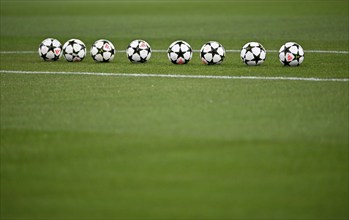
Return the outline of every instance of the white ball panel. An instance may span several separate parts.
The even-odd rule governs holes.
[[[94,56],[95,55],[97,54],[98,50],[97,48],[93,46],[90,51],[90,54]]]
[[[218,42],[211,42],[211,47],[215,49],[219,47],[219,46]]]
[[[189,52],[187,52],[183,54],[184,59],[189,60],[191,59],[191,55],[193,55]]]
[[[140,53],[140,57],[144,59],[145,58],[147,57],[148,53],[149,52],[145,50],[141,50]]]
[[[180,49],[179,44],[177,44],[173,46],[172,49],[173,52],[179,52]]]
[[[283,53],[279,53],[279,57],[280,61],[284,61],[285,59],[285,54]]]
[[[260,48],[257,47],[253,47],[255,48],[251,48],[253,49],[251,50],[253,54],[255,54],[257,57],[259,55],[261,51]]]
[[[137,62],[138,61],[142,60],[141,59],[140,56],[136,53],[132,55],[132,60]]]
[[[215,56],[214,54],[213,61],[215,63],[217,63],[221,61],[221,56],[216,54]]]
[[[148,53],[148,57],[147,55],[146,60],[149,60],[151,57],[151,53]]]
[[[222,47],[219,47],[217,50],[217,51],[220,56],[224,56],[225,51],[224,50]]]
[[[48,47],[44,46],[41,47],[41,52],[42,54],[46,54],[48,51]]]
[[[212,61],[213,58],[211,53],[208,53],[204,55],[205,60],[209,61],[208,62]]]
[[[132,48],[128,48],[127,51],[128,56],[132,56],[134,54],[135,50]]]
[[[174,60],[178,59],[178,55],[175,53],[170,53],[170,56],[171,60],[176,61]]]
[[[264,60],[266,57],[266,53],[263,49],[260,54],[260,58]]]
[[[105,52],[104,54],[103,52],[103,57],[105,60],[109,60],[112,54],[109,52]]]
[[[245,54],[245,59],[248,60],[252,60],[254,58],[253,54],[249,51]]]
[[[80,58],[84,58],[85,56],[85,51],[84,50],[80,50],[78,53],[78,55]]]
[[[46,39],[41,43],[47,46],[50,46],[52,41],[52,39],[50,38]]]
[[[60,47],[61,45],[61,44],[58,40],[54,39],[52,43],[53,46],[56,47]]]
[[[259,60],[257,63],[257,65],[261,64],[265,61],[263,60]]]
[[[72,61],[73,57],[71,54],[66,54],[63,56],[67,59],[65,60]]]
[[[298,50],[299,49],[295,46],[293,46],[289,48],[289,51],[293,53],[293,54],[297,54]]]
[[[290,62],[289,65],[292,66],[297,66],[299,64],[297,60],[294,60]]]
[[[302,47],[300,45],[299,47],[299,55],[304,56],[304,51]]]
[[[74,51],[77,52],[81,50],[82,48],[83,47],[79,44],[73,44]]]
[[[73,47],[70,45],[68,45],[65,50],[66,53],[73,53]]]
[[[49,59],[53,59],[55,56],[53,52],[51,51],[49,51],[46,55],[47,58]]]
[[[131,47],[136,48],[138,45],[138,40],[135,40],[131,42],[130,45]]]
[[[97,54],[95,57],[95,61],[96,60],[100,62],[103,61],[103,58],[101,54]]]
[[[304,57],[302,57],[304,56],[300,57],[299,62],[300,65],[304,60]]]
[[[245,63],[250,66],[255,66],[256,65],[255,61],[249,61]]]
[[[294,42],[287,42],[286,44],[285,42],[285,47],[290,47],[296,43]]]
[[[177,44],[173,46],[172,49],[173,52],[179,52],[180,47],[179,46],[178,44]]]
[[[100,41],[96,41],[94,45],[96,46],[94,47],[98,47],[96,48],[101,49],[103,46],[103,41],[99,40]]]
[[[203,52],[207,52],[206,53],[211,51],[212,49],[210,45],[205,45],[203,49]]]
[[[181,50],[184,51],[188,51],[189,49],[187,45],[183,44],[181,46]]]

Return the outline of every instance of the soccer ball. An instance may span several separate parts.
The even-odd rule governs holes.
[[[279,59],[281,63],[285,66],[298,66],[303,62],[304,58],[304,51],[302,47],[298,44],[294,42],[289,42],[283,45],[282,45],[279,51]]]
[[[102,40],[97,40],[92,46],[90,52],[91,55],[93,59],[97,62],[108,62],[113,60],[114,59],[115,49],[114,45],[109,41],[104,39],[100,39]]]
[[[59,59],[61,57],[62,53],[62,47],[61,43],[57,40],[53,38],[46,38],[39,46],[39,50],[38,48],[39,55],[43,60],[48,61],[55,61]]]
[[[191,60],[192,56],[192,49],[190,45],[186,42],[181,40],[179,40],[174,42],[169,46],[168,51],[168,57],[170,61],[174,64],[186,64]]]
[[[83,60],[86,55],[86,47],[84,43],[81,40],[77,39],[69,39],[63,46],[63,55],[66,60],[70,62],[78,62]]]
[[[209,65],[218,64],[222,63],[225,57],[225,50],[223,46],[219,43],[214,41],[210,41],[203,45],[200,51],[200,56],[203,63]]]
[[[134,63],[144,63],[148,61],[150,59],[151,55],[151,48],[149,44],[146,41],[142,40],[135,40],[131,42],[126,50],[126,53],[129,60]]]
[[[246,44],[245,44],[242,49],[240,55],[241,59],[246,65],[253,66],[262,64],[265,61],[266,57],[266,51],[262,45],[263,44],[261,44],[257,42],[250,42]]]

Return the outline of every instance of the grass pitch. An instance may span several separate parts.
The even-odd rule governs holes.
[[[154,78],[70,75],[33,75],[1,73],[1,204],[1,219],[348,219],[348,179],[349,87],[348,82],[335,82]],[[209,40],[219,41],[227,49],[240,49],[247,41],[259,41],[269,50],[277,50],[286,41],[297,41],[306,50],[348,51],[348,1],[342,1],[76,1],[5,1],[1,0],[1,51],[35,51],[45,37],[55,37],[63,43],[70,38],[80,38],[89,48],[96,39],[105,38],[111,40],[118,50],[124,50],[133,39],[141,38],[149,42],[153,49],[165,50],[175,40],[184,39],[196,50]],[[56,62],[42,62],[36,54],[0,54],[1,70],[133,73],[250,76],[284,76],[330,78],[348,78],[348,54],[306,53],[304,64],[296,68],[281,67],[276,53],[269,52],[263,66],[249,67],[241,63],[238,53],[228,53],[224,64],[217,66],[206,66],[201,64],[196,52],[188,65],[179,66],[171,64],[164,53],[154,53],[148,64],[132,65],[123,53],[117,53],[114,63],[96,64],[89,55],[80,63],[68,63],[62,59]]]

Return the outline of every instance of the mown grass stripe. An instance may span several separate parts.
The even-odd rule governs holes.
[[[349,78],[321,78],[289,77],[274,77],[252,76],[224,76],[202,75],[192,75],[170,74],[157,74],[137,73],[139,74],[133,73],[114,73],[92,72],[61,72],[39,71],[28,71],[6,70],[0,70],[0,73],[21,74],[41,74],[64,75],[84,75],[103,76],[107,76],[130,77],[149,77],[172,78],[179,78],[202,79],[231,79],[254,80],[278,80],[297,81],[301,81],[324,82],[349,82]]]

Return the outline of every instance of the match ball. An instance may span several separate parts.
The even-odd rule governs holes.
[[[210,42],[205,43],[202,47],[200,51],[200,57],[203,63],[208,65],[221,64],[223,61],[225,57],[225,50],[223,46],[219,43],[214,41],[210,41]]]
[[[179,40],[174,42],[169,46],[168,51],[168,57],[171,63],[172,62],[174,64],[186,64],[191,60],[193,52],[191,46],[186,42],[182,40]]]
[[[304,60],[304,51],[302,47],[298,44],[294,42],[288,42],[281,46],[281,47],[279,51],[279,59],[281,63],[285,66],[299,66]]]
[[[79,62],[83,60],[86,55],[86,47],[84,43],[81,40],[77,39],[69,39],[63,46],[63,55],[66,60],[70,62]]]
[[[246,65],[253,66],[259,65],[261,64],[265,61],[266,57],[266,51],[262,44],[261,44],[257,42],[248,42],[250,43],[246,43],[243,47],[240,54],[241,59]]]
[[[151,48],[149,44],[146,41],[142,40],[135,40],[131,42],[126,50],[126,53],[129,60],[133,63],[144,63],[148,61],[150,59],[151,55]]]
[[[97,62],[108,62],[113,60],[114,58],[115,52],[115,48],[113,44],[109,41],[104,39],[99,39],[101,40],[97,40],[92,46],[90,52],[91,57]]]
[[[39,56],[45,61],[55,61],[59,59],[61,57],[62,53],[62,47],[61,43],[57,40],[53,38],[48,38],[44,40],[43,40],[38,49]]]

